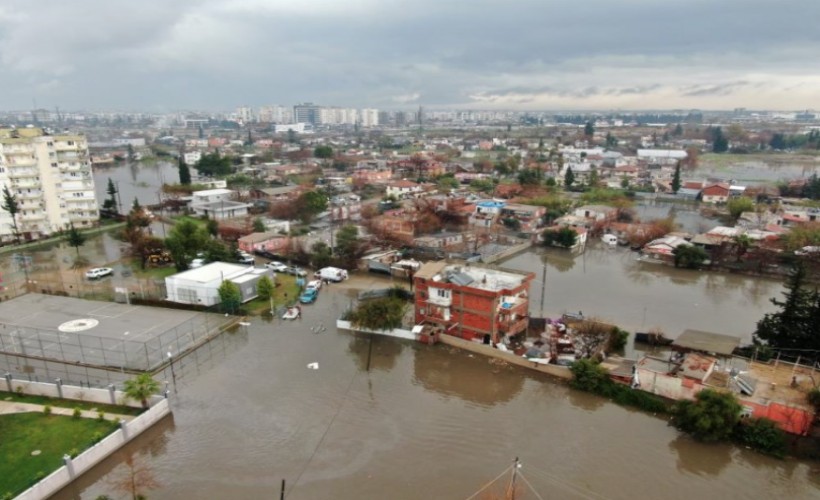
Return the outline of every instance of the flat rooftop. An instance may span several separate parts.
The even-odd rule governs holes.
[[[31,293],[0,303],[0,351],[24,356],[49,358],[67,362],[147,370],[164,362],[169,351],[176,355],[185,351],[213,330],[222,326],[227,319],[220,315],[191,311],[114,303]]]
[[[531,273],[525,273],[459,264],[449,264],[442,261],[425,263],[414,275],[416,277],[489,291],[497,291],[516,288],[524,283]]]

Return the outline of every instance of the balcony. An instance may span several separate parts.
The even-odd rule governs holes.
[[[29,180],[13,179],[9,182],[14,188],[21,189],[40,188],[42,183],[38,180]]]
[[[22,222],[36,221],[42,220],[46,217],[44,212],[37,212],[35,213],[30,213],[23,215],[21,214],[19,217]]]
[[[9,167],[13,167],[17,166],[24,167],[31,167],[37,165],[37,160],[29,155],[22,156],[13,156],[7,158],[7,163]]]
[[[31,177],[39,177],[39,170],[35,168],[12,166],[10,165],[7,171],[9,179]]]
[[[526,330],[528,326],[529,321],[527,317],[519,317],[514,320],[501,320],[497,321],[498,330],[503,333],[508,334],[506,333],[516,334]]]
[[[450,307],[452,304],[452,298],[450,294],[445,297],[439,296],[436,294],[432,294],[427,299],[428,303],[434,305],[444,307]]]
[[[22,200],[29,199],[39,199],[43,197],[43,192],[39,190],[34,190],[36,191],[18,193],[16,194],[17,198]]]

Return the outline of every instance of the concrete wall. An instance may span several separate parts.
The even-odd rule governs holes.
[[[532,245],[532,241],[528,241],[512,246],[505,250],[496,254],[481,257],[482,262],[488,264],[501,260],[523,251],[527,249]]]
[[[10,381],[2,378],[0,387],[11,392],[15,392],[21,387],[24,394],[70,399],[82,401],[127,406],[136,408],[141,407],[141,403],[127,398],[124,392],[117,390],[93,388],[88,388],[66,385],[60,387],[52,383],[32,382],[24,380],[14,379]],[[160,396],[155,396],[150,400],[152,404],[162,399]]]
[[[563,379],[568,380],[572,380],[572,374],[568,368],[560,366],[535,363],[523,357],[507,352],[501,351],[488,345],[462,339],[448,335],[439,335],[439,342],[451,346],[460,348],[475,353],[495,358],[523,367]]]
[[[65,459],[65,465],[16,497],[16,500],[39,500],[51,496],[120,448],[131,440],[163,418],[171,413],[170,407],[167,399],[159,398],[151,408],[131,421],[121,423],[121,428],[76,457]]]
[[[337,320],[337,329],[341,329],[359,332],[369,333],[410,340],[417,340],[417,335],[410,331],[402,329],[384,330],[372,330],[352,327],[351,322],[344,320]]]

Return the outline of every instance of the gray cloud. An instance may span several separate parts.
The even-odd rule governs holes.
[[[6,91],[0,98],[0,108],[25,109],[34,97],[41,105],[93,109],[132,109],[171,110],[184,108],[229,109],[239,105],[289,104],[307,100],[329,105],[391,107],[424,105],[435,106],[519,108],[684,107],[722,108],[735,106],[783,108],[819,107],[820,76],[810,63],[820,47],[820,35],[813,24],[820,16],[820,2],[809,0],[774,2],[759,0],[640,0],[568,2],[537,0],[512,0],[504,3],[474,0],[468,4],[433,1],[368,0],[295,2],[278,0],[143,0],[139,2],[112,2],[104,0],[8,0],[0,8],[0,83]]]

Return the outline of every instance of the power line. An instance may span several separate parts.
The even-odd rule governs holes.
[[[510,466],[505,469],[495,478],[486,484],[481,488],[473,494],[466,498],[465,500],[470,500],[476,497],[480,493],[486,489],[491,486],[508,472],[513,466]]]
[[[541,496],[524,476],[523,472],[519,472],[518,474],[520,477],[529,488],[536,496],[539,500],[545,500]]]

